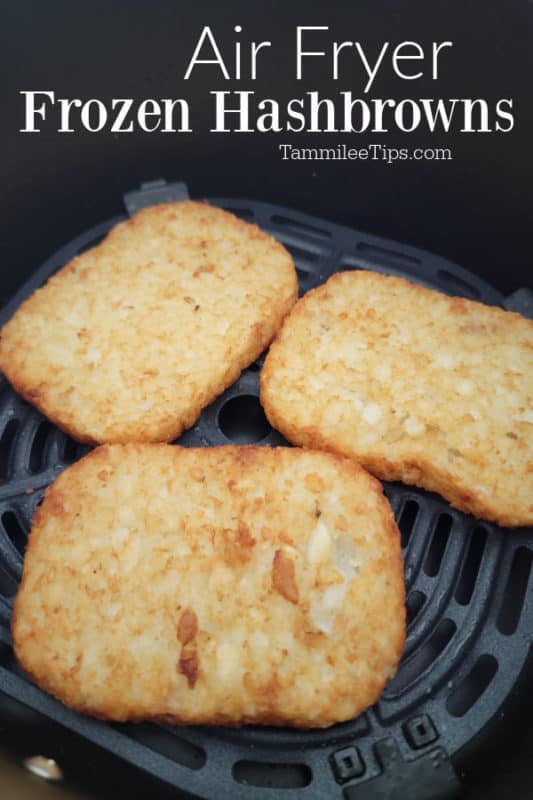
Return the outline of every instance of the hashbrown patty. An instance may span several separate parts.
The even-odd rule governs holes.
[[[324,453],[288,448],[250,447],[181,448],[177,446],[132,444],[101,446],[58,476],[35,515],[26,552],[23,577],[15,603],[12,629],[16,658],[37,684],[75,710],[114,721],[153,719],[182,724],[269,724],[320,728],[354,717],[376,701],[400,660],[405,634],[404,586],[399,533],[379,482],[350,460]]]
[[[297,280],[292,257],[282,245],[258,228],[206,203],[187,201],[148,207],[113,228],[101,243],[73,259],[27,299],[0,332],[0,368],[17,391],[68,434],[82,442],[170,441],[195,422],[204,407],[236,380],[242,370],[263,352],[297,297]]]
[[[382,480],[398,480],[438,492],[458,509],[509,527],[533,524],[533,323],[520,315],[461,298],[447,296],[396,277],[360,270],[335,274],[324,285],[307,293],[294,307],[268,353],[260,378],[262,404],[269,420],[290,442],[307,447],[323,449],[353,458]]]

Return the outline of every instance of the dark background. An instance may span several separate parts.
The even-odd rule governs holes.
[[[122,210],[121,193],[144,181],[160,177],[187,180],[193,197],[230,196],[268,200],[432,250],[482,275],[506,293],[531,282],[530,230],[533,221],[531,182],[533,176],[531,79],[533,74],[533,4],[527,0],[450,0],[438,3],[404,0],[304,3],[285,0],[233,2],[158,0],[77,0],[22,0],[2,6],[0,53],[2,91],[1,176],[3,215],[1,297],[4,301],[18,283],[56,248],[88,227]],[[316,39],[316,49],[329,40],[360,40],[370,54],[377,53],[384,41],[414,40],[430,46],[432,41],[452,40],[455,47],[442,51],[439,80],[401,81],[389,67],[376,80],[369,96],[400,99],[404,97],[486,98],[492,108],[499,97],[514,98],[515,128],[509,133],[432,135],[421,130],[412,134],[209,134],[214,105],[209,89],[254,89],[259,97],[274,97],[281,102],[314,89],[326,97],[346,88],[363,97],[363,73],[355,58],[353,75],[334,83],[327,59],[308,59],[308,80],[295,81],[295,30],[297,25],[330,25],[330,31]],[[192,134],[130,133],[56,134],[58,122],[51,113],[40,134],[23,134],[23,90],[55,90],[57,98],[186,97],[191,105]],[[276,146],[282,141],[305,146],[385,144],[389,146],[448,146],[454,150],[453,162],[282,162]],[[270,39],[274,46],[260,55],[259,80],[237,84],[221,79],[214,67],[197,67],[188,83],[182,77],[204,24],[212,26],[225,58],[231,55],[236,23],[242,25],[241,43]]]
[[[0,302],[4,302],[18,285],[56,249],[87,228],[123,211],[122,193],[157,177],[186,180],[193,197],[229,196],[271,201],[434,251],[481,275],[506,294],[523,285],[532,285],[531,234],[532,227],[533,129],[531,90],[533,71],[533,4],[527,0],[446,1],[370,0],[355,2],[230,1],[126,0],[22,0],[2,4],[0,32],[1,125],[0,130],[2,226],[0,276]],[[484,97],[492,108],[499,97],[514,98],[515,126],[511,133],[434,135],[423,132],[405,135],[208,134],[213,112],[209,89],[249,89],[282,102],[316,89],[325,97],[347,88],[362,96],[363,74],[358,70],[335,85],[323,59],[309,66],[307,81],[295,81],[295,30],[297,25],[330,25],[330,32],[315,44],[332,40],[359,39],[372,54],[386,41],[415,40],[424,45],[451,39],[455,46],[442,54],[439,82],[426,78],[407,83],[383,69],[369,94],[373,97]],[[40,134],[23,134],[23,90],[53,90],[59,98],[187,97],[191,107],[192,134],[100,133],[57,134],[53,115]],[[473,798],[500,798],[506,788],[514,798],[529,798],[533,739],[529,726],[531,704],[527,690],[514,698],[514,711],[496,724],[478,748],[476,767],[466,776]],[[274,44],[260,65],[258,81],[235,84],[216,78],[214,69],[199,66],[188,83],[181,80],[203,25],[211,25],[225,56],[229,54],[236,24],[242,25],[241,41],[270,39]],[[455,156],[452,162],[282,162],[276,146],[282,141],[300,146],[367,145],[451,147]],[[12,736],[12,746],[20,753],[30,729],[43,734],[34,721]],[[50,748],[61,740],[50,736]]]

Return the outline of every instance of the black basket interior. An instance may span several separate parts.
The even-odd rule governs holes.
[[[9,630],[12,604],[22,569],[24,549],[33,514],[46,488],[59,472],[90,449],[76,443],[23,401],[2,378],[0,385],[0,690],[181,790],[207,798],[283,797],[289,788],[299,790],[289,796],[310,798],[345,797],[352,799],[386,797],[387,786],[402,780],[428,786],[421,798],[453,796],[459,786],[449,760],[493,718],[515,684],[527,658],[533,627],[531,577],[533,530],[505,531],[456,511],[436,495],[397,483],[385,486],[401,531],[407,592],[408,636],[401,666],[378,703],[359,718],[323,731],[304,732],[251,726],[239,729],[173,727],[153,724],[108,724],[74,714],[31,684],[14,661]],[[440,290],[498,305],[504,298],[487,283],[453,264],[431,254],[271,205],[243,200],[213,199],[213,203],[257,224],[283,242],[295,258],[302,294],[338,270],[369,269],[401,275]],[[194,446],[234,443],[285,444],[283,438],[269,426],[258,402],[260,359],[245,370],[237,382],[204,411],[196,426],[180,438],[181,445]],[[0,315],[2,325],[22,300],[72,257],[98,242],[120,218],[114,218],[86,232],[57,252],[40,268]],[[134,194],[138,205],[157,202],[157,187]]]

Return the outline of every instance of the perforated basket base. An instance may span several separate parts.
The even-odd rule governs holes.
[[[253,727],[238,729],[170,727],[152,724],[110,725],[74,714],[27,681],[14,661],[9,630],[12,602],[21,575],[24,549],[33,514],[46,488],[59,472],[89,449],[70,440],[13,392],[2,377],[0,397],[0,690],[183,791],[206,798],[275,798],[287,795],[308,798],[418,798],[422,800],[455,796],[459,786],[448,759],[466,745],[496,713],[517,680],[527,656],[533,628],[531,581],[533,534],[531,530],[504,531],[455,511],[440,497],[395,483],[385,486],[401,530],[407,592],[408,636],[401,666],[378,703],[359,718],[324,731],[301,732]],[[417,249],[374,237],[279,207],[245,200],[213,199],[213,203],[257,224],[283,242],[295,258],[302,293],[321,283],[336,270],[370,269],[404,276],[434,288],[499,305],[505,299],[484,281],[447,261]],[[285,444],[283,438],[269,427],[257,400],[260,360],[242,373],[241,378],[204,412],[195,427],[182,436],[179,443],[190,446],[243,442]],[[41,267],[0,315],[2,325],[23,299],[73,256],[98,242],[121,217],[96,226],[62,248]],[[155,184],[126,197],[129,210],[181,194],[184,188]]]

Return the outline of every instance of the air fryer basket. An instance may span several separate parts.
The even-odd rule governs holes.
[[[292,788],[291,796],[313,800],[325,798],[411,800],[434,800],[456,797],[460,789],[452,758],[487,726],[513,688],[527,659],[533,627],[532,585],[533,529],[506,531],[456,511],[438,496],[397,483],[384,486],[401,529],[407,593],[408,637],[400,668],[377,704],[355,720],[324,731],[296,731],[248,726],[240,729],[174,727],[152,724],[108,724],[73,713],[29,683],[14,660],[10,632],[12,603],[22,571],[24,549],[33,514],[45,490],[58,473],[90,449],[71,440],[26,403],[0,378],[0,690],[143,770],[185,792],[209,798],[279,798]],[[483,280],[448,261],[428,253],[272,205],[247,200],[215,199],[209,201],[257,224],[283,242],[294,256],[302,294],[340,270],[367,269],[401,275],[442,291],[531,313],[531,296],[523,289],[507,300]],[[179,439],[180,444],[193,447],[247,441],[278,446],[286,441],[268,425],[257,398],[261,359],[244,371],[236,383],[204,411],[196,426]],[[72,257],[97,243],[124,216],[111,219],[85,232],[52,256],[1,312],[0,325],[8,319],[22,300]],[[156,181],[124,196],[129,214],[143,206],[188,196],[184,185]]]

